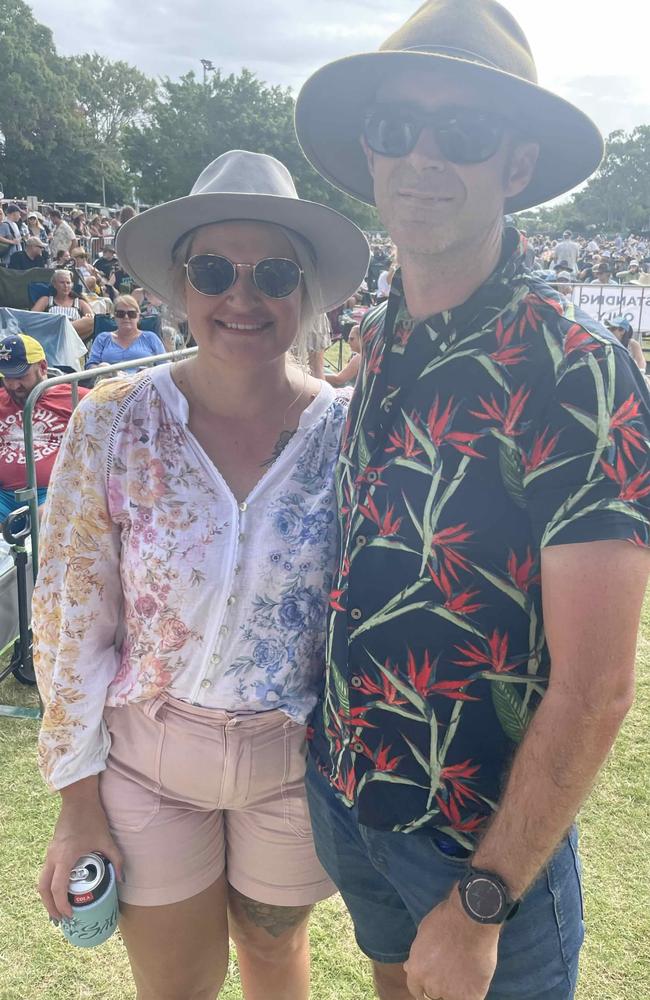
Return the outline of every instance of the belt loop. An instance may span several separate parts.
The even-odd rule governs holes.
[[[164,692],[159,692],[158,694],[142,703],[142,711],[145,716],[155,721],[157,721],[159,711],[166,702],[167,700]]]

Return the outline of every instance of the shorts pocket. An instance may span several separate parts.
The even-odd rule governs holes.
[[[307,754],[306,737],[306,726],[287,720],[284,725],[284,772],[281,787],[285,821],[292,831],[301,838],[311,837],[312,831],[305,785],[305,775]]]
[[[164,724],[156,718],[155,713],[149,714],[142,709],[149,703],[136,704],[105,709],[104,720],[111,738],[111,748],[107,761],[106,770],[100,774],[100,794],[110,827],[129,832],[141,832],[158,813],[160,808],[160,761],[164,736]]]

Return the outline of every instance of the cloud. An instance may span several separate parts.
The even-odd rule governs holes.
[[[650,100],[645,92],[638,90],[636,82],[628,76],[614,75],[586,75],[567,80],[562,89],[563,95],[574,102],[597,122],[605,135],[620,129],[628,131],[639,125],[650,123]]]

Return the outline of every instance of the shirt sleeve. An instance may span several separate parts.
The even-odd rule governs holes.
[[[97,364],[101,362],[104,348],[106,343],[107,337],[106,333],[102,333],[97,336],[93,342],[89,358],[86,363],[86,368],[92,364]]]
[[[616,345],[592,341],[577,324],[573,329],[574,351],[570,341],[568,355],[559,366],[555,390],[539,419],[532,420],[519,441],[523,457],[523,484],[534,535],[540,546],[620,539],[647,546],[649,542],[650,488],[650,398],[645,381],[625,350]]]
[[[40,533],[40,569],[33,597],[34,663],[45,710],[39,738],[39,766],[50,789],[55,790],[103,770],[110,743],[102,718],[107,689],[120,667],[115,637],[119,626],[122,598],[120,583],[120,532],[109,515],[106,490],[106,473],[108,444],[116,405],[102,400],[100,389],[80,403],[69,424],[54,467]]]
[[[151,331],[149,333],[149,342],[151,354],[160,355],[166,353],[164,345],[158,335]]]

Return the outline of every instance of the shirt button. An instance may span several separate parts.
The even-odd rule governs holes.
[[[361,687],[362,685],[362,681],[360,677],[356,676],[354,676],[351,680],[351,686],[357,689]]]
[[[357,608],[353,608],[350,613],[351,618],[355,621],[359,621],[362,617],[362,611]]]
[[[238,505],[241,512],[245,512],[248,508],[248,504],[244,501],[245,502],[242,502]]]
[[[236,565],[234,569],[234,573],[238,575],[241,571],[241,567],[238,565]]]
[[[205,689],[209,688],[212,686],[212,682],[208,679],[204,679],[201,683],[201,687]]]
[[[356,536],[356,542],[359,547],[364,547],[367,543],[367,537],[364,535],[359,534],[361,535]]]
[[[238,536],[238,540],[240,543],[244,541],[245,537],[244,533],[240,533]]]
[[[358,741],[352,742],[351,749],[356,753],[364,753],[364,748],[363,744]]]
[[[215,664],[217,664],[221,662],[222,657],[218,654],[213,654],[211,657],[211,662]]]
[[[392,408],[392,402],[389,398],[389,400],[385,400],[383,404],[382,403],[382,408],[385,413],[390,413],[390,412]]]
[[[220,635],[224,636],[228,634],[229,630],[228,626],[224,625],[222,625],[219,631]]]
[[[367,479],[368,483],[373,484],[377,481],[378,477],[378,473],[375,471],[371,471],[367,473]]]
[[[230,595],[227,600],[227,605],[230,606],[234,605],[236,601],[236,599],[235,595]]]

